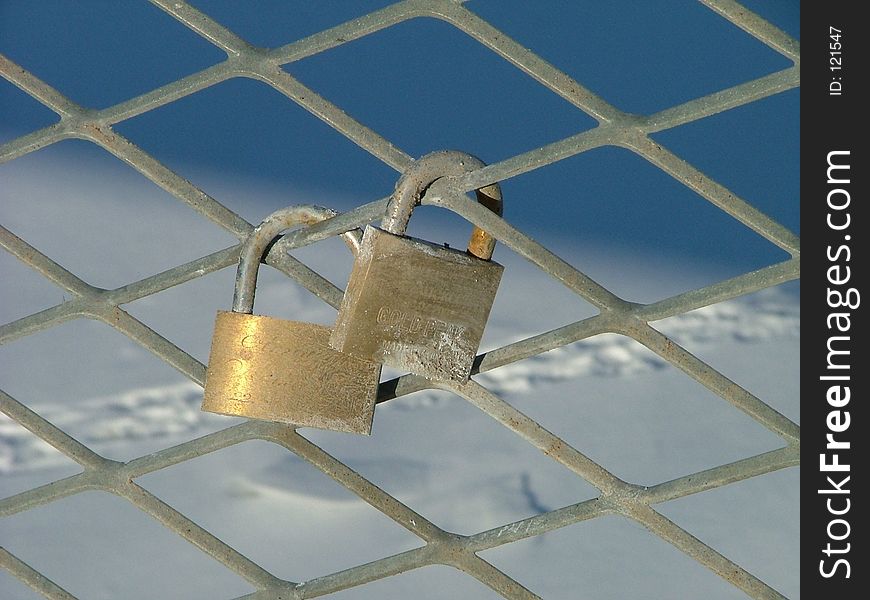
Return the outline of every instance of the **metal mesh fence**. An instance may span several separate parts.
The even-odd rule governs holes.
[[[479,552],[604,515],[615,514],[634,520],[752,597],[783,598],[780,593],[658,512],[653,505],[799,464],[799,426],[658,331],[649,323],[800,278],[799,237],[649,138],[653,134],[799,86],[799,45],[794,39],[731,0],[704,0],[709,8],[792,61],[791,67],[646,116],[627,115],[457,3],[449,0],[407,0],[268,52],[253,46],[190,5],[178,0],[152,0],[154,4],[227,53],[223,62],[122,103],[95,112],[78,105],[0,54],[0,74],[59,115],[60,122],[0,145],[0,161],[10,161],[64,139],[79,138],[96,143],[241,241],[253,226],[117,133],[111,126],[231,78],[250,77],[272,87],[396,170],[405,170],[412,158],[281,69],[285,65],[410,19],[429,16],[452,24],[599,122],[595,128],[460,176],[437,181],[424,198],[472,221],[600,310],[597,315],[480,355],[472,372],[481,373],[599,334],[616,333],[635,340],[782,438],[785,447],[648,487],[625,482],[473,380],[463,385],[404,375],[381,385],[379,403],[432,387],[456,394],[600,490],[598,497],[471,535],[459,535],[443,530],[287,426],[252,420],[124,463],[102,457],[2,391],[0,405],[4,413],[81,465],[83,472],[0,500],[0,515],[11,515],[87,490],[103,490],[123,498],[255,586],[251,599],[316,597],[428,565],[448,565],[467,573],[507,598],[534,598],[535,594],[479,556]],[[465,195],[470,191],[608,144],[633,151],[790,255],[789,260],[646,305],[624,301]],[[421,547],[300,583],[287,581],[272,574],[137,484],[137,477],[252,439],[271,441],[295,453],[425,542]],[[93,287],[2,226],[0,242],[6,250],[72,295],[60,304],[0,326],[0,341],[6,343],[81,317],[102,321],[136,341],[198,384],[204,383],[205,366],[119,306],[236,264],[239,244],[112,290]],[[286,235],[269,253],[265,262],[290,275],[334,308],[341,302],[342,292],[286,252],[381,218],[388,199],[379,199],[326,222]],[[0,563],[11,573],[47,597],[72,599],[72,595],[6,550],[0,548]]]

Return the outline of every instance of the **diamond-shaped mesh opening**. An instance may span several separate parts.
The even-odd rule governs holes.
[[[630,112],[648,114],[790,66],[786,59],[736,27],[724,26],[719,18],[699,3],[647,2],[639,0],[582,4],[556,3],[545,12],[531,11],[523,0],[472,0],[469,8],[515,39],[623,110]]]
[[[200,411],[201,390],[152,354],[116,331],[100,323],[88,320],[76,320],[0,347],[0,362],[5,391],[76,439],[111,458],[131,458],[182,440],[201,435],[225,426],[226,421]],[[33,377],[33,356],[39,356],[44,370],[39,377]],[[82,352],[80,339],[89,339],[89,352]],[[88,374],[95,372],[103,374],[98,379]]]
[[[170,268],[178,261],[185,262],[233,244],[236,240],[198,215],[147,180],[92,144],[77,140],[62,143],[3,166],[5,200],[0,211],[4,225],[42,252],[90,284],[105,287],[119,286]]]
[[[679,371],[635,341],[622,336],[604,334],[488,373],[482,380],[511,404],[624,480],[647,486],[781,447],[781,439],[763,428],[758,423]],[[613,439],[627,440],[631,443],[614,444]]]
[[[523,231],[534,237],[551,236],[550,231],[557,229],[552,250],[590,277],[627,300],[650,302],[747,272],[788,258],[783,251],[638,155],[621,148],[606,147],[593,150],[503,182],[506,217],[509,222],[523,223]],[[551,200],[539,190],[554,188],[564,194],[557,208],[545,208]],[[570,227],[559,226],[570,222]]]
[[[253,440],[146,476],[138,480],[143,486],[271,572],[291,580],[305,580],[421,546],[421,541],[316,468],[279,446]]]
[[[231,310],[236,269],[230,266],[152,295],[148,295],[125,306],[129,313],[146,324],[203,363],[207,363],[217,310]],[[255,305],[255,313],[264,314],[267,308],[259,293]],[[263,275],[267,273],[267,268],[261,268]]]
[[[82,105],[97,108],[123,101],[219,62],[225,55],[153,6],[144,3],[129,7],[113,3],[99,3],[80,5],[65,3],[3,3],[3,17],[0,21],[0,51]],[[61,54],[52,50],[58,43],[66,49]],[[81,35],[87,30],[100,34]]]
[[[785,525],[799,518],[800,510],[799,496],[800,476],[799,469],[792,468],[659,505],[656,509],[739,564],[751,565],[754,573],[789,597],[799,597],[799,586],[792,574],[800,571],[799,558],[799,531]],[[845,502],[837,503],[833,500],[834,509],[842,510]]]
[[[655,327],[675,339],[689,351],[795,422],[800,423],[800,395],[799,382],[800,350],[796,342],[800,335],[799,283],[792,282],[703,308],[654,323]],[[766,356],[777,356],[764,370],[758,370],[758,365]]]
[[[800,133],[798,123],[788,116],[799,111],[799,89],[787,92],[727,111],[669,130],[653,134],[653,139],[696,167],[796,233],[800,231],[799,207],[800,203],[800,162],[799,151]]]
[[[448,24],[432,19],[416,19],[284,67],[309,86],[416,157],[444,148],[460,148],[490,163],[593,127],[595,121],[522,74],[496,55]],[[447,44],[458,50],[452,61],[437,50]],[[346,74],[340,81],[327,75],[336,71]],[[498,93],[508,88],[511,93]]]
[[[121,498],[99,492],[88,492],[15,515],[0,522],[0,531],[6,548],[27,564],[38,569],[57,584],[79,597],[109,600],[121,597],[133,600],[172,596],[181,593],[182,597],[202,599],[239,595],[252,591],[251,586],[223,566],[208,557]]]
[[[379,409],[371,438],[362,440],[304,429],[304,435],[336,456],[380,487],[446,530],[464,534],[469,534],[578,502],[596,496],[594,488],[513,435],[484,414],[461,399],[444,392],[426,391],[409,395]],[[462,501],[457,506],[456,497],[461,495]]]
[[[2,42],[16,47],[0,60],[0,74],[62,117],[62,126],[18,137],[0,146],[0,162],[13,161],[68,137],[93,140],[199,214],[232,245],[250,223],[282,205],[325,198],[360,225],[380,216],[368,203],[385,197],[412,156],[455,142],[492,163],[456,182],[467,189],[501,179],[508,204],[508,221],[488,220],[500,242],[584,299],[576,317],[566,300],[552,310],[542,289],[534,313],[552,312],[539,322],[584,319],[546,333],[494,348],[478,359],[479,376],[464,386],[440,383],[473,405],[423,392],[421,380],[389,372],[371,439],[304,430],[313,443],[282,426],[215,417],[213,428],[193,418],[216,295],[229,299],[231,252],[215,247],[147,246],[135,234],[124,241],[151,262],[140,272],[108,272],[119,263],[108,249],[72,274],[57,266],[79,258],[63,246],[101,243],[138,224],[130,214],[88,214],[87,227],[59,241],[43,233],[39,206],[3,211],[0,245],[62,287],[61,306],[0,326],[4,388],[47,420],[30,415],[40,436],[76,456],[85,472],[0,501],[1,566],[51,596],[67,597],[41,575],[83,597],[132,597],[125,584],[151,596],[234,597],[258,589],[264,597],[353,593],[412,582],[434,593],[458,580],[457,597],[528,597],[520,583],[549,598],[582,590],[596,596],[779,597],[767,582],[795,594],[797,570],[779,563],[751,564],[764,550],[743,554],[715,530],[713,548],[654,510],[701,491],[759,477],[797,464],[800,429],[765,403],[769,393],[735,370],[735,384],[714,368],[721,357],[699,342],[667,339],[645,323],[668,327],[669,319],[799,278],[799,239],[788,229],[797,219],[751,189],[744,192],[724,169],[709,177],[693,163],[708,160],[703,140],[691,140],[693,122],[726,123],[754,103],[794,112],[800,50],[794,39],[731,2],[708,0],[702,5],[613,4],[549,7],[543,27],[527,4],[505,4],[498,15],[483,0],[467,5],[508,31],[500,31],[456,1],[402,2],[275,50],[259,51],[183,0],[156,0],[126,10],[151,15],[120,21],[114,7],[90,22],[91,7],[63,20],[73,5],[9,34],[4,12]],[[353,520],[324,518],[327,527],[345,526],[334,545],[348,537],[353,560],[309,570],[322,576],[298,584],[281,579],[130,481],[155,481],[250,445],[235,446],[252,438],[274,441],[305,457],[381,514],[363,542],[352,540]],[[755,419],[757,431],[707,461],[660,453],[667,465],[624,465],[614,456],[566,429],[552,407],[575,408],[598,391],[594,412],[616,408],[625,397],[666,409],[648,418],[653,425],[674,411],[660,384],[664,371],[684,379],[678,391],[720,408],[683,416],[675,433],[695,435],[716,419]],[[647,389],[608,393],[592,384],[602,376],[576,376],[570,351],[604,332],[623,332],[657,352],[646,370],[629,376]],[[188,412],[148,412],[155,422],[188,428],[142,442],[94,440],[86,423],[141,427],[143,412],[116,420],[129,395],[170,386]],[[431,69],[432,90],[396,85],[396,96],[369,112],[380,91],[372,84],[404,57],[440,40],[419,63],[455,71]],[[257,43],[274,47],[351,16],[308,20],[304,11],[292,11],[298,30],[280,25],[285,12]],[[102,64],[91,51],[61,53],[33,42],[32,29],[94,47],[123,40],[126,45]],[[629,433],[613,430],[610,449],[634,446],[657,452],[698,446],[657,444],[636,424]],[[147,301],[179,289],[206,296],[197,315],[183,297],[174,297],[182,310],[168,317]],[[261,502],[264,487],[281,499],[294,478],[270,472],[254,497],[247,486],[231,502]],[[485,81],[523,85],[519,106],[473,84]],[[263,305],[280,304],[285,292],[276,272],[264,274]],[[436,484],[425,484],[415,464],[432,457],[443,470]],[[133,340],[120,344],[98,324],[67,320],[94,314]],[[106,462],[50,425],[55,423],[101,453],[133,459],[126,463]],[[211,473],[218,490],[253,467],[242,465]],[[195,491],[180,477],[160,493],[191,502]],[[264,553],[280,573],[289,544],[283,538]],[[193,226],[166,212],[154,236]],[[475,516],[467,521],[430,509],[435,498]],[[94,275],[125,287],[101,292],[75,278]],[[128,306],[152,314],[163,336],[119,308]],[[146,76],[134,67],[115,78],[126,58],[144,51]],[[57,209],[68,226],[83,222],[79,204]],[[491,511],[492,490],[524,506]],[[336,290],[314,277],[307,285],[335,304]],[[132,98],[100,112],[84,111],[61,94],[94,106]],[[313,247],[299,252],[320,271],[330,268]],[[565,380],[543,359],[547,354],[567,359]],[[628,236],[638,239],[644,261],[621,250]],[[38,168],[27,196],[52,184]],[[136,507],[106,494],[79,494],[95,485],[123,496]],[[791,516],[776,526],[795,539],[797,518]],[[114,17],[110,35],[95,36],[92,27]],[[510,379],[510,364],[542,368]],[[673,149],[652,139],[674,127]],[[446,523],[471,535],[455,538],[436,526]],[[338,79],[321,77],[331,63],[343,67]],[[482,487],[486,506],[464,507]],[[607,203],[620,188],[634,204]],[[362,472],[362,476],[320,450],[319,444]],[[578,562],[575,548],[586,543],[594,550]],[[665,109],[649,118],[625,115],[619,108],[645,113]],[[87,151],[79,151],[77,167],[91,169]],[[675,261],[698,266],[687,273],[668,267]],[[379,546],[390,534],[401,540],[390,550]],[[468,62],[449,59],[453,49],[466,51]],[[633,488],[611,474],[649,483]],[[312,318],[331,316],[331,308],[312,309]],[[453,470],[470,484],[453,489]],[[653,194],[659,201],[652,209],[638,200]],[[597,252],[573,240],[603,242]],[[626,305],[612,293],[652,305]],[[633,520],[602,516],[617,508]],[[74,544],[90,546],[65,562]],[[200,73],[185,76],[224,57],[231,58]],[[17,16],[44,6],[10,8]],[[664,259],[650,256],[653,248],[671,251]],[[155,354],[174,369],[154,368]],[[549,248],[580,271],[551,257]],[[397,127],[418,120],[415,132]],[[199,510],[212,499],[201,493]],[[114,131],[129,135],[142,151]]]
[[[290,101],[279,92],[262,83],[245,79],[234,79],[219,84],[119,124],[116,128],[144,149],[248,220],[254,221],[279,208],[296,203],[325,204],[338,210],[344,210],[373,199],[388,196],[394,187],[396,172],[356,146],[331,128]],[[225,192],[228,171],[253,179],[260,189],[267,182],[267,190],[231,188]],[[262,110],[252,111],[238,110],[245,103],[260,105]],[[204,147],[208,147],[208,164],[197,164]],[[259,197],[267,202],[254,202]]]

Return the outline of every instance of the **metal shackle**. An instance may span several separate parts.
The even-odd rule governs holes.
[[[252,314],[255,294],[256,282],[261,260],[273,241],[284,231],[298,225],[311,225],[336,216],[341,213],[331,209],[314,205],[297,205],[278,210],[266,217],[251,233],[245,241],[241,249],[235,284],[232,312]],[[358,252],[362,233],[358,228],[341,234],[346,244],[354,254]]]
[[[425,191],[433,182],[442,177],[459,175],[484,167],[485,163],[473,155],[464,152],[452,150],[444,150],[428,154],[413,162],[399,179],[389,202],[382,224],[383,230],[396,235],[404,235],[413,210],[420,202]],[[482,259],[490,261],[497,241],[491,234],[475,226],[468,244],[468,253]],[[499,216],[503,215],[503,206],[501,190],[498,182],[475,190],[479,202]]]

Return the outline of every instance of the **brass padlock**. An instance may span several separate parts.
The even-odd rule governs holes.
[[[381,369],[380,363],[337,352],[329,346],[330,328],[318,325],[291,321],[252,314],[259,264],[270,245],[281,232],[295,225],[315,223],[334,216],[337,212],[316,206],[300,205],[277,211],[265,219],[247,238],[240,253],[232,312],[218,311],[207,370],[202,410],[221,414],[267,420],[353,433],[370,434]],[[342,234],[352,250],[359,250],[359,230]]]
[[[428,186],[440,177],[456,175],[485,166],[479,159],[458,151],[441,151],[424,156],[413,164],[398,181],[380,229],[372,226],[366,228],[330,341],[333,348],[363,358],[373,360],[432,379],[467,382],[504,268],[491,260],[496,239],[476,226],[466,252],[448,248],[404,235],[411,213]],[[494,184],[476,191],[478,200],[498,215],[502,214],[501,188]]]

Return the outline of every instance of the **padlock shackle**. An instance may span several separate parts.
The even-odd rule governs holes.
[[[413,162],[399,179],[390,200],[381,226],[385,231],[397,235],[404,235],[413,210],[420,202],[425,191],[433,182],[442,177],[460,175],[484,167],[485,163],[473,155],[461,151],[445,150],[428,154]],[[485,260],[490,260],[494,251],[496,240],[491,234],[475,226],[468,244],[468,253]],[[499,216],[503,215],[503,206],[501,190],[498,182],[476,190],[476,195],[479,202]]]
[[[278,210],[266,217],[247,237],[241,249],[236,278],[232,311],[238,313],[252,314],[258,273],[261,261],[275,239],[284,231],[298,225],[311,225],[339,215],[338,211],[314,205],[297,205]],[[341,234],[346,244],[355,255],[358,253],[362,233],[358,228]]]

